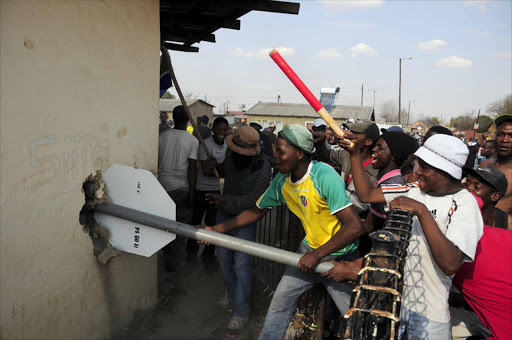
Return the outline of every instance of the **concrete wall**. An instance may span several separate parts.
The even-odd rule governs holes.
[[[157,169],[159,50],[159,1],[94,1],[0,1],[0,158],[1,228],[0,261],[0,338],[11,339],[88,339],[113,337],[131,320],[134,310],[154,307],[157,299],[156,256],[146,258],[123,254],[102,266],[92,254],[93,244],[78,222],[78,214],[84,202],[80,184],[90,172],[118,163],[153,170]]]

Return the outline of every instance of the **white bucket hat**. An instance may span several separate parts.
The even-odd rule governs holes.
[[[455,137],[442,134],[436,134],[427,139],[427,140],[415,153],[415,155],[431,166],[438,169],[446,172],[456,179],[460,180],[462,175],[462,169],[466,162],[469,153],[469,149],[462,141]]]

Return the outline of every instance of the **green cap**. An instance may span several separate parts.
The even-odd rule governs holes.
[[[307,128],[302,125],[298,124],[294,124],[290,125],[285,125],[283,129],[278,133],[279,137],[283,138],[291,144],[309,154],[314,153],[315,151],[313,134],[312,136],[311,132]]]

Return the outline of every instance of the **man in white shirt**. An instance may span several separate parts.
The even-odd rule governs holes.
[[[469,152],[466,146],[456,137],[437,134],[428,139],[415,153],[419,164],[418,174],[419,182],[403,185],[388,185],[376,189],[365,174],[361,162],[357,162],[359,149],[354,147],[351,152],[353,178],[358,196],[363,202],[388,204],[390,209],[401,209],[415,213],[404,271],[404,285],[402,297],[399,338],[407,331],[408,339],[450,339],[451,329],[448,299],[452,278],[464,262],[473,262],[478,242],[483,234],[483,221],[476,200],[461,184],[462,168],[466,161]],[[348,150],[350,144],[340,139],[340,145]],[[326,274],[331,278],[335,275]]]
[[[195,225],[201,224],[204,216],[204,223],[208,226],[212,226],[216,224],[217,207],[210,204],[206,198],[208,194],[220,195],[220,178],[214,173],[214,168],[221,177],[223,177],[224,163],[227,147],[225,140],[229,131],[229,122],[223,117],[217,117],[213,123],[212,130],[213,134],[204,141],[212,158],[208,158],[204,149],[199,148],[199,159],[197,180],[194,201],[192,224]],[[205,259],[214,258],[215,245],[206,245],[201,256]],[[189,238],[186,249],[189,253],[194,254],[198,251],[199,246],[196,240]]]
[[[172,129],[168,129],[161,133],[159,139],[158,174],[158,180],[172,199],[176,205],[176,220],[182,222],[190,224],[192,216],[192,208],[196,183],[197,173],[197,161],[199,144],[198,140],[186,131],[187,125],[189,120],[184,107],[180,105],[174,108],[173,113],[173,119],[176,126]],[[173,265],[173,256],[171,253],[171,243],[163,248],[167,270],[172,271],[175,269]]]

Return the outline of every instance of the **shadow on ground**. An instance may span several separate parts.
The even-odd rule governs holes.
[[[252,312],[243,335],[226,334],[221,330],[226,328],[231,315],[229,307],[221,308],[216,305],[217,300],[224,294],[220,267],[216,259],[202,259],[200,255],[204,247],[200,247],[198,254],[191,256],[185,251],[185,240],[179,237],[173,243],[173,250],[176,250],[176,272],[166,272],[162,254],[158,254],[159,278],[159,300],[158,307],[151,311],[137,313],[128,328],[124,330],[118,340],[175,339],[256,339],[262,327],[269,302],[269,299],[253,292],[251,302]]]

